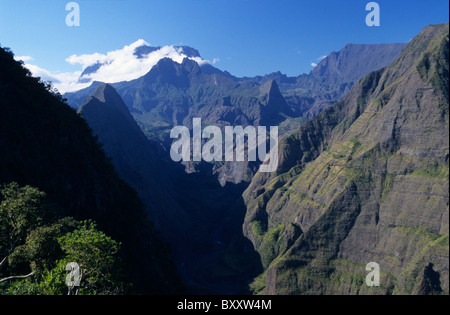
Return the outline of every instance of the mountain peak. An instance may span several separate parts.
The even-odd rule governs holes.
[[[93,93],[92,96],[95,97],[102,102],[106,102],[107,99],[110,99],[119,97],[119,96],[114,88],[110,85],[106,83],[102,83]]]
[[[185,54],[188,58],[192,58],[199,57],[201,58],[199,51],[191,47],[187,46],[174,46],[180,53]]]
[[[178,87],[186,87],[188,84],[190,76],[194,76],[201,73],[201,68],[197,62],[189,58],[184,58],[181,63],[176,62],[170,58],[163,58],[144,76],[141,78],[147,83],[165,83],[172,84]]]
[[[344,48],[337,52],[333,52],[321,61],[310,73],[314,76],[327,78],[330,80],[337,79],[344,82],[355,82],[367,73],[378,70],[387,66],[396,59],[406,44],[401,43],[385,44],[359,44],[347,43]]]
[[[89,58],[73,56],[75,61],[83,64],[83,70],[76,83],[86,84],[96,80],[113,82],[129,81],[140,78],[151,70],[156,64],[165,59],[169,59],[180,64],[186,59],[198,63],[201,65],[208,63],[200,55],[199,51],[189,46],[179,46],[171,45],[152,47],[143,40],[139,40],[131,45],[117,51],[111,52],[105,55],[98,54]],[[130,60],[134,60],[135,65],[131,70],[127,70],[127,64]],[[111,77],[110,73],[117,73],[114,78]]]
[[[274,79],[269,79],[268,81],[261,86],[260,90],[261,94],[267,98],[267,104],[272,103],[277,103],[279,107],[280,105],[281,104],[288,106],[279,88],[279,86],[276,80]]]
[[[138,59],[141,59],[147,57],[145,56],[151,53],[162,49],[162,47],[161,46],[155,47],[150,46],[146,44],[142,44],[144,45],[137,47],[134,51],[134,55],[138,57]],[[195,58],[197,57],[201,58],[199,51],[191,47],[187,46],[172,46],[178,53],[184,55],[189,58]]]
[[[277,83],[275,79],[272,78],[262,85],[260,89],[261,93],[262,94],[270,96],[273,95],[281,94]]]
[[[114,88],[110,85],[106,83],[103,83],[95,89],[95,90],[86,100],[80,107],[78,110],[79,113],[84,113],[88,110],[92,110],[101,111],[109,111],[112,109],[118,110],[124,114],[128,114],[128,109],[120,96]]]
[[[275,79],[270,79],[260,87],[260,92],[263,98],[265,107],[263,113],[264,118],[260,123],[269,124],[277,124],[283,120],[283,116],[280,116],[280,112],[288,115],[292,115],[292,111],[288,105],[284,97],[281,93],[279,87]]]

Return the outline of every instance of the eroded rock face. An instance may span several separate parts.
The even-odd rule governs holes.
[[[449,145],[448,82],[448,24],[427,27],[407,45],[398,58],[387,68],[371,73],[359,81],[344,99],[301,127],[299,131],[281,141],[278,172],[271,174],[257,174],[243,196],[248,207],[243,231],[261,255],[266,271],[254,284],[254,291],[270,294],[373,294],[436,293],[439,289],[448,293],[448,222],[449,215],[448,172]],[[366,265],[370,262],[377,262],[381,269],[381,286],[369,288],[365,285]],[[292,232],[286,228],[293,224],[301,233],[295,234],[296,239],[292,246],[280,246],[286,238],[292,237]],[[432,263],[434,272],[423,269]]]

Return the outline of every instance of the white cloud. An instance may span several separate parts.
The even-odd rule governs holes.
[[[18,61],[22,61],[24,62],[31,61],[34,59],[30,56],[15,56],[14,59]]]
[[[118,50],[111,51],[105,54],[98,53],[78,55],[72,55],[65,60],[72,65],[81,65],[81,70],[71,73],[53,73],[34,65],[25,63],[25,66],[32,72],[34,76],[38,76],[47,81],[52,81],[54,86],[62,93],[71,92],[84,88],[90,85],[92,81],[99,81],[109,83],[134,80],[148,73],[162,58],[169,58],[178,63],[182,63],[183,59],[188,57],[183,52],[181,48],[177,48],[173,46],[165,46],[139,58],[135,54],[135,49],[144,45],[149,46],[149,44],[142,39],[137,40],[137,41]],[[79,83],[80,76],[85,69],[96,64],[101,64],[100,68],[94,72],[83,76],[83,83]],[[214,58],[212,62],[198,57],[189,57],[200,65],[219,62],[219,58]]]
[[[47,70],[31,64],[26,63],[25,66],[35,77],[40,77],[44,81],[48,81],[52,82],[53,86],[61,93],[71,92],[88,87],[92,83],[79,83],[78,80],[82,72],[82,71],[61,73],[57,72],[53,73]]]
[[[311,65],[313,67],[317,67],[318,65],[318,63],[328,57],[325,55],[323,55],[316,59],[316,62],[312,62]]]

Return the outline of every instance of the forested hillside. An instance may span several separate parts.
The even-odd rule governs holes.
[[[32,240],[34,233],[39,233],[40,229],[54,229],[54,224],[58,224],[59,220],[94,220],[97,225],[95,229],[103,232],[121,245],[118,254],[123,261],[123,274],[133,285],[132,289],[139,293],[172,293],[180,291],[181,285],[170,257],[167,245],[163,243],[147,217],[142,203],[134,190],[119,177],[85,121],[65,103],[61,96],[53,91],[49,85],[32,76],[20,63],[15,61],[11,51],[1,48],[0,56],[0,185],[6,185],[0,198],[2,211],[15,213],[23,231],[17,239],[11,233],[17,229],[1,216],[1,227],[0,258],[2,262],[1,277],[5,277],[35,271],[34,259],[27,265],[15,266],[11,259],[25,243]],[[34,254],[46,260],[45,269],[49,270],[55,267],[62,251],[54,257],[44,257],[55,254],[44,249]],[[82,226],[80,223],[70,223],[68,227],[65,223],[53,236],[54,240]],[[27,213],[32,210],[29,206],[41,209],[42,220],[30,219]],[[20,193],[21,189],[32,190],[38,197],[38,204],[28,202],[27,193]],[[41,194],[45,194],[45,206],[41,206]],[[91,223],[85,230],[90,231],[93,227]],[[32,279],[39,280],[36,274]],[[23,212],[25,217],[21,222]],[[39,218],[38,214],[31,214]]]

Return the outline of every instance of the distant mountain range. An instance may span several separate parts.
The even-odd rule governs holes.
[[[310,74],[292,78],[276,73],[262,77],[246,78],[237,78],[206,63],[201,65],[189,58],[201,57],[197,50],[187,47],[179,47],[180,51],[189,56],[180,64],[169,58],[163,58],[144,76],[135,80],[111,84],[116,90],[145,134],[150,139],[163,142],[167,149],[171,141],[169,137],[170,131],[176,125],[191,126],[193,117],[200,117],[205,125],[213,123],[220,126],[230,125],[279,126],[281,134],[292,132],[303,123],[342,98],[356,81],[363,75],[386,66],[396,58],[405,44],[383,44],[381,45],[348,45],[343,49],[323,59]],[[242,181],[249,181],[258,166],[246,163],[215,164],[214,172],[223,186],[227,182],[238,183]],[[103,83],[94,81],[90,87],[74,93],[68,93],[64,95],[72,107],[78,108],[93,91]],[[141,46],[134,53],[139,55],[159,50],[148,46]],[[186,169],[193,171],[196,167],[189,162]]]
[[[170,125],[181,120],[178,116],[174,121],[173,117],[153,117],[154,115],[161,116],[167,116],[167,109],[156,109],[161,98],[166,102],[164,106],[176,109],[177,115],[184,119],[188,116],[183,107],[208,106],[206,107],[227,105],[237,107],[247,106],[235,100],[233,104],[222,99],[234,95],[239,98],[244,97],[258,98],[258,93],[255,89],[255,83],[260,86],[272,79],[276,82],[291,110],[280,108],[280,112],[291,117],[300,117],[311,118],[344,96],[356,81],[369,72],[382,68],[390,64],[399,54],[406,44],[348,44],[340,51],[332,53],[321,61],[310,74],[304,74],[297,77],[288,77],[278,72],[263,76],[238,78],[225,71],[220,70],[207,63],[195,66],[194,58],[201,58],[200,53],[195,49],[185,46],[175,46],[177,50],[189,60],[185,60],[181,66],[172,60],[162,60],[143,77],[134,81],[111,84],[123,98],[127,106],[138,121],[144,125],[149,131],[162,126],[155,126],[147,119],[154,119]],[[64,95],[72,107],[78,108],[86,98],[101,82],[93,82],[92,86],[77,92]],[[161,47],[152,47],[146,45],[136,48],[135,55],[139,57],[158,51]],[[232,115],[242,116],[243,123],[251,124],[258,123],[262,117],[239,112]],[[85,69],[79,79],[98,70],[103,65],[99,63]],[[170,99],[176,94],[180,95],[181,99]],[[166,89],[174,89],[171,93]],[[250,101],[243,98],[244,103]],[[149,91],[139,91],[143,88]],[[146,116],[139,119],[139,115]],[[133,97],[137,93],[139,97]],[[225,121],[230,122],[228,117]],[[150,116],[149,111],[153,112]]]
[[[365,75],[371,72],[382,68],[390,64],[399,54],[406,44],[399,43],[397,44],[348,44],[340,51],[334,52],[322,59],[320,63],[308,74],[304,74],[297,77],[288,77],[278,72],[262,77],[257,77],[259,82],[264,82],[269,79],[275,79],[279,84],[281,92],[285,95],[286,100],[296,114],[306,118],[312,118],[328,107],[344,97],[355,83]]]
[[[164,56],[167,56],[167,52],[163,51],[163,47],[154,47],[144,44],[143,45],[136,47],[133,54],[138,59],[143,59],[148,57],[152,55],[159,56],[160,59]],[[108,61],[99,61],[85,68],[78,79],[78,83],[87,83],[92,82],[91,76],[98,72],[100,68],[108,64]],[[198,60],[202,60],[200,55],[198,51],[190,47],[186,46],[170,46],[177,52],[177,56],[181,56],[185,58],[190,58]]]

